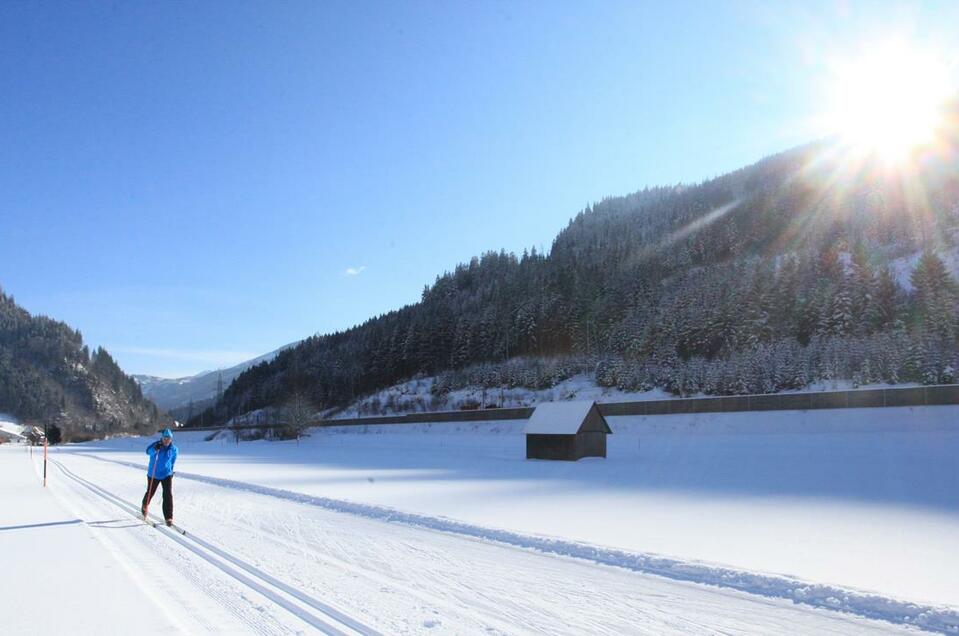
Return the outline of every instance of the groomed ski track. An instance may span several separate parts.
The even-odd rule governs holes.
[[[375,630],[366,626],[333,608],[270,575],[193,534],[183,534],[167,529],[161,520],[154,527],[172,540],[248,588],[260,594],[319,631],[330,636],[352,636],[356,634],[372,636],[382,636]],[[53,460],[53,464],[59,469],[61,473],[76,484],[131,515],[135,520],[139,514],[138,508],[69,470],[59,461]],[[293,602],[287,596],[307,606],[308,610]]]
[[[337,509],[357,504],[312,501],[308,496],[209,477],[177,473],[177,514],[187,533],[184,537],[163,527],[153,529],[140,522],[146,541],[178,554],[178,570],[222,604],[254,633],[493,633],[500,634],[553,633],[818,633],[822,634],[901,633],[916,631],[916,626],[899,625],[729,588],[680,580],[666,572],[656,575],[639,568],[610,567],[597,558],[526,544],[505,536],[472,535],[448,520],[438,520],[434,527],[398,513],[371,515],[369,511]],[[101,514],[106,508],[137,520],[141,466],[64,450],[54,456],[62,499]],[[935,631],[951,633],[946,624]]]

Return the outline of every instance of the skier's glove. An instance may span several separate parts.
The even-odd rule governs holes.
[[[162,442],[158,441],[153,444],[153,448],[156,450],[159,450],[162,446]]]

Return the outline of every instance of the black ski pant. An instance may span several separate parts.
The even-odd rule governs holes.
[[[164,519],[173,519],[173,513],[172,474],[162,480],[154,479],[147,477],[147,483],[148,487],[142,501],[142,509],[146,509],[146,507],[152,499],[158,487],[162,484],[162,507]]]

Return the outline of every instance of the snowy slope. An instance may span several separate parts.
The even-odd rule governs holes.
[[[587,400],[599,402],[615,402],[671,399],[677,397],[659,389],[642,392],[631,392],[597,385],[593,374],[581,373],[560,382],[548,389],[532,389],[521,387],[484,389],[480,386],[452,391],[441,398],[434,397],[430,392],[435,381],[434,377],[415,378],[392,386],[360,399],[345,409],[322,413],[325,417],[340,418],[416,413],[440,410],[458,410],[465,404],[490,405],[500,407],[526,407],[554,401]],[[785,392],[792,393],[877,388],[888,388],[894,385],[882,384],[855,385],[849,380],[838,379],[827,383],[813,383],[800,390]],[[900,383],[896,387],[917,386],[909,383]]]
[[[906,291],[913,291],[911,276],[922,255],[921,251],[893,260],[889,265],[894,278]],[[936,253],[941,258],[946,269],[954,280],[959,280],[959,244],[940,248]]]
[[[131,513],[143,488],[143,466],[127,467],[123,446],[56,449],[50,487],[46,493],[34,482],[17,489],[18,501],[33,501],[52,494],[71,523],[70,530],[100,542],[106,550],[90,554],[89,573],[127,569],[129,578],[111,585],[74,585],[70,593],[85,608],[80,617],[54,609],[39,623],[8,595],[0,596],[0,612],[14,633],[59,634],[61,625],[73,621],[72,633],[117,632],[136,623],[139,631],[170,630],[173,617],[183,617],[175,632],[220,631],[228,633],[511,634],[700,634],[704,633],[823,634],[905,633],[911,630],[899,625],[736,590],[724,585],[703,585],[516,546],[503,542],[343,511],[252,487],[192,478],[185,472],[203,467],[196,454],[202,443],[183,440],[183,449],[194,453],[177,482],[177,517],[188,530],[186,537],[135,522]],[[30,474],[27,462],[0,448],[0,482],[6,482],[8,473]],[[212,442],[208,460],[227,460],[235,446]],[[54,574],[73,569],[79,559],[66,555],[50,564]],[[152,620],[146,630],[114,607],[119,604]],[[18,581],[25,586],[40,584],[43,574],[23,567]],[[273,444],[274,452],[290,460],[296,444]],[[0,549],[8,553],[14,532],[0,533]],[[23,537],[35,538],[40,528],[22,528]],[[154,604],[143,603],[142,594],[153,594]],[[242,477],[233,465],[222,473]]]
[[[673,396],[659,389],[645,392],[628,392],[597,386],[591,374],[582,373],[563,381],[549,389],[536,390],[521,387],[488,389],[473,387],[452,391],[438,400],[432,396],[431,391],[435,378],[431,377],[416,378],[387,388],[359,400],[350,406],[331,415],[335,418],[413,413],[440,410],[457,410],[465,403],[503,407],[524,407],[546,402],[571,400],[618,401],[667,399]]]
[[[0,432],[7,433],[7,437],[14,438],[20,437],[25,426],[20,425],[18,420],[11,415],[0,413]]]

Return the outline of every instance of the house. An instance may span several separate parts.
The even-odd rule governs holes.
[[[538,405],[525,426],[527,459],[569,460],[574,461],[584,457],[606,457],[606,435],[613,433],[594,401],[567,401],[546,403]]]
[[[14,418],[0,412],[0,441],[23,441],[24,437],[23,433],[24,427],[18,424]]]
[[[43,445],[45,438],[45,434],[43,430],[36,426],[34,426],[28,429],[24,429],[24,432],[28,440],[31,445]]]

